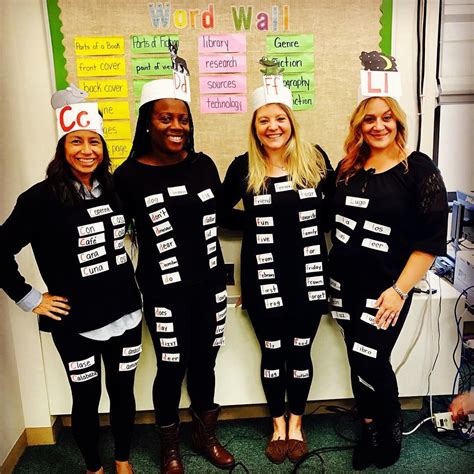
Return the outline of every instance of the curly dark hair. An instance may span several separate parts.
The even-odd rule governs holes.
[[[150,136],[147,130],[150,126],[153,104],[157,101],[153,101],[145,104],[140,107],[135,133],[131,150],[128,159],[135,159],[146,154],[151,151],[151,143]],[[194,129],[191,111],[188,103],[183,101],[186,107],[189,118],[189,124],[190,130],[187,141],[184,148],[187,152],[194,152]]]
[[[66,159],[65,150],[65,135],[58,142],[53,160],[49,164],[46,171],[46,177],[56,198],[65,206],[70,207],[80,203],[84,198],[82,191],[78,191],[74,183],[77,179],[72,172],[71,167]],[[110,172],[111,161],[106,143],[102,136],[100,136],[103,147],[103,160],[97,167],[93,173],[92,178],[97,180],[101,184],[103,193],[111,193],[113,189],[112,176]]]

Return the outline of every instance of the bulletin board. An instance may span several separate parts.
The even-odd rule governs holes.
[[[53,70],[56,88],[63,89],[72,83],[87,91],[89,100],[97,100],[104,116],[105,133],[114,168],[128,156],[135,127],[141,88],[146,81],[171,76],[171,61],[168,49],[168,39],[179,42],[178,56],[185,61],[190,74],[191,108],[195,129],[195,150],[205,152],[215,160],[222,177],[231,160],[246,150],[250,117],[250,93],[262,84],[260,57],[276,58],[284,79],[293,92],[294,108],[304,137],[311,142],[320,144],[328,153],[332,162],[337,163],[341,158],[350,115],[356,104],[359,81],[360,52],[376,50],[391,54],[392,0],[268,0],[240,3],[233,0],[205,1],[198,0],[159,2],[144,0],[44,0],[50,33]]]

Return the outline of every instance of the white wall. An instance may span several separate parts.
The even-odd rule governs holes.
[[[41,0],[2,0],[0,54],[1,74],[0,93],[2,126],[0,130],[0,222],[4,221],[14,205],[17,196],[24,190],[44,177],[44,171],[54,149],[54,124],[49,102],[51,93],[50,72]],[[0,395],[1,400],[0,459],[2,463],[25,427],[46,427],[51,426],[39,334],[35,316],[22,312],[2,294],[0,301],[0,362],[1,366]],[[19,261],[23,273],[29,282],[41,289],[43,285],[36,269],[31,251],[27,249],[20,254]]]
[[[52,89],[42,0],[2,0],[0,62],[2,66],[1,81],[2,127],[0,133],[0,223],[7,217],[18,194],[42,178],[55,146],[55,135],[53,115],[50,108],[49,101]],[[0,301],[1,320],[5,319],[0,327],[1,365],[8,382],[0,385],[2,423],[0,445],[0,460],[5,455],[24,428],[51,426],[39,334],[34,316],[22,312],[3,297]],[[415,125],[416,108],[414,79],[416,63],[416,2],[412,0],[394,0],[395,6],[394,17],[395,21],[393,51],[402,72],[404,92],[402,104],[410,118],[411,148],[415,146]],[[432,125],[432,113],[436,93],[434,85],[434,65],[436,41],[436,21],[438,0],[429,0],[428,30],[431,39],[429,48],[430,60],[426,72],[432,78],[427,81],[422,147],[426,153],[431,154],[433,130]],[[22,251],[18,260],[28,281],[39,288],[43,287],[30,251]],[[226,256],[236,263],[238,251],[235,244],[224,243]]]

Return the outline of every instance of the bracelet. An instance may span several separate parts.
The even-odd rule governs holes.
[[[395,283],[394,285],[393,283],[392,288],[402,299],[402,300],[406,300],[408,297],[409,293],[406,293],[401,290]]]

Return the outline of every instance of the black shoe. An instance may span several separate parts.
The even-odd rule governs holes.
[[[361,431],[361,435],[353,452],[352,463],[354,470],[362,470],[367,468],[376,460],[379,443],[379,433],[376,425],[373,421],[370,423],[362,423]]]
[[[375,461],[375,465],[379,468],[384,468],[392,465],[396,463],[400,456],[402,439],[403,423],[400,413],[393,421],[383,423],[380,427],[380,444]]]

